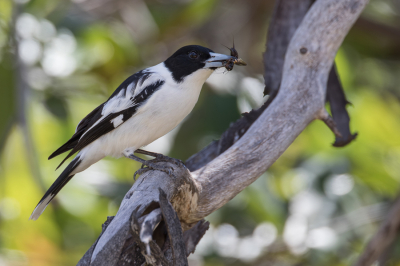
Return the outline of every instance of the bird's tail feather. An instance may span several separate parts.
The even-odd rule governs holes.
[[[68,182],[74,175],[70,175],[76,167],[80,164],[82,160],[81,160],[79,153],[64,170],[61,174],[51,186],[47,191],[38,204],[32,213],[29,219],[32,220],[37,220],[38,218],[42,213],[50,202],[57,194]]]

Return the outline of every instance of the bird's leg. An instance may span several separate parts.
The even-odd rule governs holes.
[[[156,170],[164,172],[168,174],[169,176],[174,177],[176,176],[173,173],[173,168],[168,166],[157,165],[153,160],[149,160],[147,161],[138,157],[133,154],[133,152],[126,151],[123,153],[125,157],[129,158],[141,163],[146,166],[148,167],[146,168],[142,168],[136,171],[134,175],[134,179],[136,179],[136,175],[140,175],[150,170]]]
[[[186,167],[182,161],[178,159],[172,158],[159,153],[149,152],[151,151],[147,151],[140,149],[138,149],[134,152],[141,154],[148,155],[156,158],[152,160],[149,161],[154,162],[167,162],[172,163],[180,167]]]

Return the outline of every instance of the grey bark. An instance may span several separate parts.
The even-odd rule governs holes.
[[[179,219],[171,204],[167,199],[165,192],[160,189],[160,207],[162,211],[163,218],[165,222],[166,226],[168,232],[169,240],[171,246],[173,261],[173,265],[179,265],[186,266],[188,265],[186,248],[184,242],[182,228],[180,224]]]
[[[290,41],[295,31],[301,22],[314,0],[277,0],[275,6],[271,20],[267,36],[266,51],[263,56],[264,66],[264,74],[265,84],[264,95],[268,94],[269,98],[261,107],[248,113],[244,113],[242,118],[233,123],[224,133],[219,140],[213,142],[201,151],[190,157],[186,163],[187,167],[192,171],[196,170],[202,167],[222,153],[230,147],[239,139],[244,135],[249,128],[271,103],[274,99],[278,92],[281,80],[285,54]]]
[[[279,89],[282,75],[285,56],[290,40],[312,4],[315,0],[306,0],[302,1],[296,0],[277,0],[276,3],[271,21],[269,28],[267,37],[266,50],[264,54],[264,80],[265,84],[264,95],[275,95]],[[283,28],[285,31],[281,32]]]
[[[177,178],[172,179],[162,172],[156,171],[148,172],[140,176],[124,198],[117,214],[99,238],[92,252],[90,265],[117,265],[121,255],[133,237],[138,237],[132,228],[130,218],[134,212],[134,224],[138,227],[148,213],[159,207],[159,188],[165,191],[167,200],[171,203],[179,218],[183,231],[187,231],[208,215],[222,206],[253,182],[278,158],[312,120],[325,117],[326,113],[324,107],[328,77],[336,52],[350,28],[366,5],[367,0],[318,0],[311,8],[296,31],[288,46],[283,68],[282,81],[276,98],[269,106],[252,124],[243,136],[221,154],[205,151],[218,157],[210,161],[197,163],[196,171],[190,172],[169,163]],[[136,243],[144,253],[143,243]],[[153,260],[153,264],[157,265],[162,262]],[[147,262],[151,259],[146,257]]]
[[[327,80],[336,52],[348,31],[365,5],[367,1],[339,1],[319,0],[311,7],[291,41],[286,54],[281,86],[275,99],[262,115],[255,122],[241,139],[236,142],[233,146],[202,168],[192,173],[196,181],[201,187],[197,208],[195,212],[189,214],[189,218],[204,217],[219,208],[252,182],[259,176],[276,160],[298,135],[313,119],[321,117],[326,113],[324,106]]]
[[[286,50],[292,37],[308,10],[316,0],[277,0],[270,24],[267,37],[266,50],[263,56],[264,66],[264,76],[265,82],[264,95],[268,95],[268,100],[259,108],[248,113],[242,113],[243,117],[230,125],[229,129],[225,131],[219,140],[214,141],[198,153],[195,154],[187,160],[186,165],[191,172],[204,166],[226,150],[245,134],[249,128],[254,122],[271,103],[274,99],[278,92],[281,80]],[[342,147],[348,144],[357,137],[357,133],[351,134],[349,123],[350,119],[346,109],[348,102],[345,97],[343,89],[336,71],[336,67],[333,66],[329,75],[326,101],[329,102],[333,118],[324,116],[323,120],[334,133],[336,138],[333,146],[338,147]],[[304,48],[302,51],[307,52]]]
[[[357,266],[369,266],[373,264],[379,260],[382,255],[386,252],[390,252],[391,245],[400,233],[400,196],[398,196],[388,213],[385,219],[381,224],[380,228],[376,233],[371,239],[363,252],[354,265]],[[383,263],[378,265],[384,265]]]

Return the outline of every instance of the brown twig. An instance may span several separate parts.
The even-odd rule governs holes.
[[[325,108],[323,108],[323,110],[322,108],[318,117],[317,115],[317,118],[323,121],[331,130],[334,134],[335,134],[336,138],[341,138],[342,136],[339,130],[338,129],[336,124],[332,117],[329,115]]]
[[[334,122],[336,133],[333,131],[336,137],[333,146],[338,147],[342,147],[348,144],[356,138],[357,134],[358,133],[352,134],[350,130],[350,118],[347,112],[346,107],[349,103],[346,99],[343,89],[336,70],[336,66],[334,64],[330,71],[327,86],[327,96],[326,100],[330,105],[330,109],[332,113],[332,121]],[[341,134],[337,134],[338,131]]]

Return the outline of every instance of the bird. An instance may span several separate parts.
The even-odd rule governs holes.
[[[139,162],[153,169],[170,173],[166,168],[135,156],[134,152],[154,156],[158,160],[166,160],[170,157],[140,149],[172,130],[191,112],[198,100],[199,95],[203,85],[208,78],[216,69],[224,67],[226,63],[236,58],[228,55],[216,53],[210,49],[199,45],[188,45],[179,49],[163,62],[156,65],[137,72],[126,79],[111,95],[108,100],[101,104],[79,122],[73,135],[68,141],[49,156],[51,159],[65,152],[70,151],[60,164],[57,169],[70,157],[77,153],[74,158],[45,193],[30,216],[29,220],[37,220],[50,202],[71,179],[76,174],[83,171],[93,164],[107,156],[118,158],[124,156]]]

